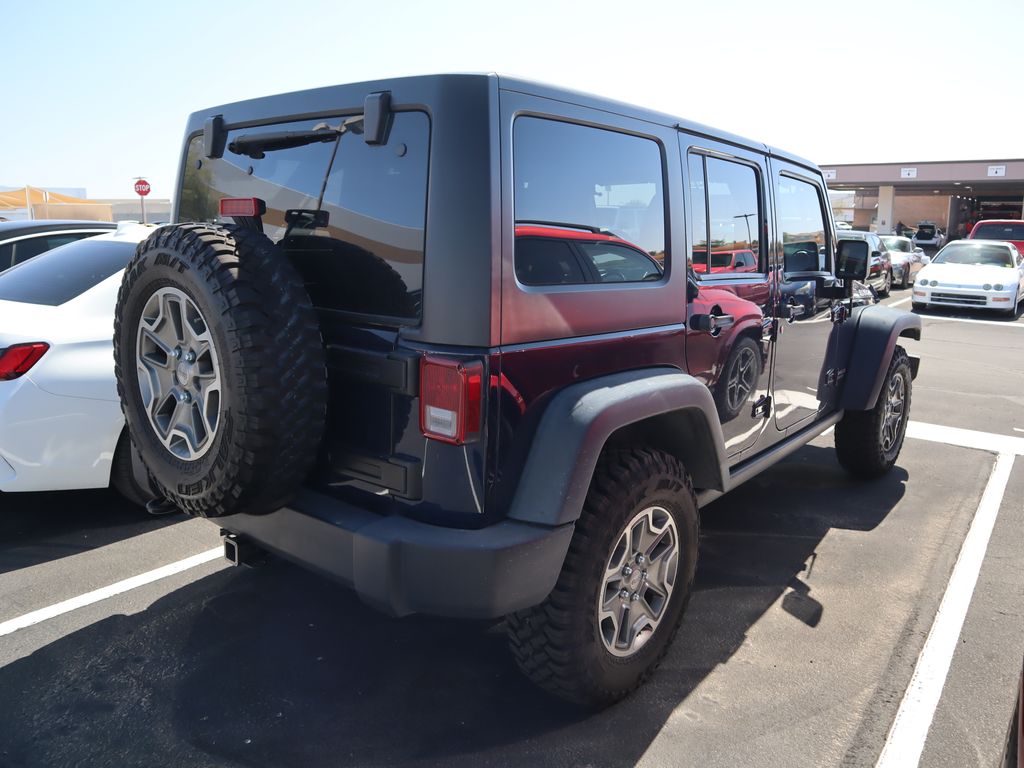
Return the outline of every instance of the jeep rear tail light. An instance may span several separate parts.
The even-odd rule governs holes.
[[[260,217],[266,213],[266,205],[264,201],[258,198],[221,198],[219,204],[220,217]]]
[[[49,348],[48,343],[38,342],[36,343],[17,344],[0,351],[0,381],[16,379],[29,371],[39,360]]]
[[[480,432],[483,364],[479,361],[461,361],[424,355],[420,365],[420,423],[422,432],[426,437],[453,444],[460,445],[471,440]]]

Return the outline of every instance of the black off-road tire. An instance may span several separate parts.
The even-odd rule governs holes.
[[[234,226],[184,224],[160,228],[139,245],[124,274],[115,317],[114,353],[118,391],[128,428],[154,483],[166,499],[187,513],[207,517],[241,513],[269,513],[286,503],[308,473],[316,457],[325,422],[327,391],[324,352],[315,313],[298,272],[280,249],[261,233]],[[159,439],[144,408],[136,367],[138,329],[146,302],[163,287],[182,291],[207,320],[218,355],[222,387],[217,430],[207,451],[191,461],[172,454]]]
[[[154,496],[152,489],[141,487],[136,478],[133,467],[132,455],[133,447],[127,431],[123,431],[116,446],[111,467],[110,485],[129,501],[133,503],[144,507]]]
[[[872,409],[863,411],[847,411],[835,429],[835,445],[839,462],[851,474],[862,479],[878,478],[890,470],[898,457],[904,440],[911,404],[912,378],[908,356],[902,347],[896,346],[879,394],[878,400]],[[886,397],[893,376],[902,376],[905,388],[902,419],[899,425],[894,442],[888,449],[884,448],[882,433],[885,416]]]
[[[676,457],[651,449],[608,449],[600,458],[557,585],[542,604],[507,616],[507,641],[518,665],[531,681],[554,695],[588,708],[602,708],[619,700],[641,685],[655,670],[671,645],[692,590],[697,561],[699,525],[696,499],[688,474]],[[679,562],[675,585],[659,624],[648,641],[631,656],[621,658],[610,653],[602,643],[596,618],[596,603],[607,563],[622,530],[638,511],[657,504],[671,513],[679,533]]]

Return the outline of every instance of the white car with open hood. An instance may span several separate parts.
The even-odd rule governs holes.
[[[993,309],[1015,316],[1019,304],[1024,296],[1024,260],[1015,245],[1010,242],[958,240],[944,247],[918,274],[914,284],[912,300],[914,308],[923,308],[929,305]]]
[[[116,388],[112,342],[114,310],[123,272],[138,243],[153,232],[153,227],[131,224],[121,226],[116,232],[82,240],[50,250],[0,274],[0,492],[69,490],[113,486],[133,501],[144,503],[151,495],[145,487],[145,474],[133,462]]]

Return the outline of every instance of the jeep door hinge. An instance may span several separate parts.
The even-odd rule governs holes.
[[[772,398],[767,395],[762,395],[753,405],[751,411],[751,418],[756,418],[760,415],[767,417],[771,411]]]

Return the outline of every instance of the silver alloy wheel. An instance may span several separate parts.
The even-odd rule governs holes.
[[[137,333],[136,362],[140,391],[149,421],[159,439],[174,456],[187,461],[199,459],[208,451],[214,440],[218,428],[221,396],[221,376],[217,353],[209,327],[194,301],[182,291],[173,287],[163,287],[151,295],[144,308]]]
[[[608,559],[597,599],[597,614],[598,632],[607,651],[618,657],[628,657],[638,652],[654,633],[665,615],[676,579],[679,561],[679,535],[674,519],[662,506],[651,506],[636,514],[622,530]]]
[[[904,416],[905,406],[905,395],[906,389],[904,377],[901,372],[896,372],[890,380],[885,397],[883,413],[881,438],[883,452],[889,452],[898,439]]]
[[[739,350],[736,361],[729,375],[726,388],[726,405],[730,413],[738,411],[753,389],[756,383],[757,369],[756,353],[748,346],[742,346]]]

